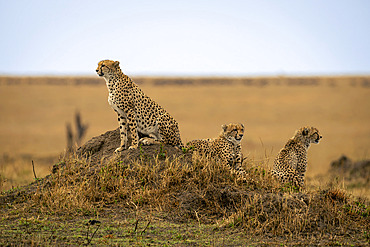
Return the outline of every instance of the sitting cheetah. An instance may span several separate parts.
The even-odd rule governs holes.
[[[239,175],[243,175],[246,173],[242,167],[243,156],[241,152],[241,141],[243,137],[244,133],[244,125],[239,123],[231,123],[227,125],[222,125],[222,130],[220,134],[217,138],[212,139],[194,140],[187,143],[187,148],[191,149],[195,152],[205,156],[214,158],[220,160],[224,164],[230,167],[232,171],[238,173]]]
[[[137,149],[139,142],[145,145],[148,145],[160,142],[174,146],[181,147],[183,146],[180,136],[178,124],[173,117],[168,114],[164,109],[146,95],[143,92],[130,78],[121,71],[118,61],[104,60],[99,62],[96,71],[99,76],[104,78],[109,92],[108,102],[118,115],[121,143],[120,147],[114,151],[119,152],[127,148],[128,144],[130,149]],[[139,134],[144,137],[139,140]]]
[[[272,175],[276,177],[281,183],[290,183],[294,186],[298,188],[303,187],[304,183],[304,176],[306,171],[307,165],[307,152],[309,147],[311,143],[318,143],[322,137],[317,129],[313,127],[303,127],[297,130],[295,134],[286,144],[280,151],[275,160],[274,165],[272,172]]]

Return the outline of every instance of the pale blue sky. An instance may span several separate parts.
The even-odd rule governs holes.
[[[370,74],[370,1],[348,0],[293,0],[217,1],[213,0],[161,1],[137,0],[122,1],[36,0],[0,0],[0,74],[41,75],[94,75],[98,60],[107,59],[119,60],[124,73],[134,75],[309,75]]]

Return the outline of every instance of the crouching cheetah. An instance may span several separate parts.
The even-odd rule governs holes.
[[[220,161],[231,168],[232,172],[235,172],[240,175],[244,175],[246,173],[242,167],[243,156],[241,152],[241,141],[243,137],[244,133],[244,125],[239,123],[231,123],[227,125],[222,125],[222,130],[220,134],[217,138],[211,139],[194,140],[187,143],[186,147],[193,150],[193,152],[198,153],[209,158],[212,158]]]
[[[295,135],[285,144],[284,148],[281,149],[274,162],[274,166],[272,171],[272,175],[276,177],[281,183],[290,183],[297,188],[303,187],[304,183],[304,178],[307,166],[307,152],[309,147],[311,143],[318,143],[322,137],[317,129],[313,127],[303,127],[296,131]]]
[[[129,149],[137,149],[139,142],[144,145],[148,145],[160,142],[166,144],[179,147],[183,146],[180,136],[178,124],[173,117],[168,114],[165,110],[150,98],[133,82],[131,78],[124,74],[120,69],[118,61],[104,60],[99,62],[96,71],[99,76],[104,78],[109,92],[108,101],[111,107],[117,112],[120,131],[121,145],[114,152],[125,150],[129,144]],[[139,134],[144,137],[139,140]]]

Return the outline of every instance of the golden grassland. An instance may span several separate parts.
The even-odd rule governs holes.
[[[184,142],[200,138],[208,138],[217,136],[223,123],[240,122],[246,125],[246,133],[242,143],[244,156],[254,160],[268,160],[270,165],[279,150],[298,128],[305,125],[316,126],[324,137],[319,145],[312,145],[309,151],[309,165],[307,173],[309,177],[325,173],[328,169],[331,161],[344,154],[355,160],[368,159],[370,155],[370,81],[369,77],[321,77],[291,78],[287,77],[255,78],[151,78],[134,78],[146,94],[163,106],[179,122],[182,138]],[[39,177],[49,174],[52,163],[47,157],[57,157],[66,147],[66,122],[73,122],[75,112],[80,111],[84,122],[88,123],[89,127],[85,141],[106,131],[114,129],[118,126],[116,115],[107,102],[108,93],[103,79],[92,77],[81,78],[65,77],[34,78],[30,77],[18,78],[0,77],[0,174],[8,180],[4,185],[4,189],[31,181],[33,177],[31,159],[35,159],[36,171]]]
[[[125,150],[119,155],[109,154],[110,158],[99,161],[102,154],[99,148],[112,150],[112,135],[117,145],[119,141],[119,131],[111,131],[88,143],[75,153],[64,156],[53,168],[51,175],[19,189],[13,189],[0,194],[0,245],[32,245],[43,246],[66,245],[129,246],[281,246],[368,246],[370,239],[370,208],[366,199],[353,197],[338,184],[326,185],[322,188],[298,190],[288,185],[282,186],[266,172],[268,168],[264,162],[248,161],[244,164],[247,176],[241,178],[219,163],[167,145],[144,146],[137,150]],[[90,154],[86,159],[84,154]]]
[[[370,211],[368,198],[355,196],[344,187],[342,182],[332,177],[323,183],[312,178],[318,174],[326,175],[331,161],[344,154],[355,160],[368,159],[370,82],[368,77],[308,78],[135,78],[143,90],[168,110],[179,122],[183,141],[216,136],[224,123],[241,122],[246,125],[246,135],[243,141],[243,152],[248,159],[243,163],[247,176],[241,178],[219,163],[167,145],[143,146],[136,150],[123,150],[119,156],[112,153],[119,142],[118,130],[108,132],[88,142],[75,152],[61,154],[66,145],[65,123],[73,121],[75,111],[80,111],[84,122],[89,124],[87,140],[117,127],[116,116],[106,101],[107,91],[101,78],[6,78],[0,82],[1,113],[0,132],[0,190],[8,190],[0,194],[0,245],[31,245],[48,246],[53,245],[142,246],[268,246],[322,245],[329,246],[368,246],[370,242]],[[280,185],[268,171],[276,154],[296,129],[303,125],[313,125],[320,129],[324,137],[320,145],[313,145],[309,152],[308,185],[300,191],[288,185]],[[31,160],[35,161],[37,179],[33,178]],[[31,184],[19,188],[7,189],[33,180]],[[357,195],[367,195],[368,190],[365,186]]]

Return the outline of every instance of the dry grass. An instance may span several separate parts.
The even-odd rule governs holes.
[[[36,173],[36,178],[40,178],[44,177],[50,173],[50,165],[56,163],[59,157],[51,157],[33,156],[28,154],[13,155],[9,155],[5,153],[0,156],[0,191],[4,191],[18,186],[27,184],[35,180],[35,175]],[[35,173],[33,172],[32,161],[34,162],[35,169]]]
[[[172,158],[159,155],[152,158],[127,159],[126,157],[117,157],[105,162],[96,164],[75,155],[66,156],[55,168],[51,176],[39,182],[34,192],[25,197],[27,202],[24,211],[32,211],[34,215],[55,215],[59,217],[79,217],[88,216],[98,218],[108,208],[117,207],[116,212],[112,211],[110,217],[121,212],[136,212],[136,226],[138,221],[138,212],[142,215],[159,215],[169,222],[181,222],[187,224],[195,221],[200,225],[209,224],[215,226],[214,231],[226,231],[230,229],[244,233],[244,238],[259,237],[265,242],[274,241],[280,238],[295,240],[299,239],[302,243],[321,244],[328,240],[328,236],[337,236],[338,244],[366,245],[369,241],[368,234],[370,227],[370,209],[366,200],[353,198],[336,185],[319,190],[296,191],[286,187],[280,187],[267,171],[267,164],[253,161],[244,164],[248,177],[244,180],[240,179],[227,168],[216,163],[199,157],[187,158],[187,154]],[[151,217],[145,216],[149,223]]]
[[[185,142],[193,139],[214,137],[219,133],[221,124],[232,122],[243,122],[246,127],[246,134],[243,140],[243,154],[253,160],[262,161],[268,158],[271,162],[279,150],[294,133],[296,129],[304,125],[313,125],[321,131],[324,137],[320,145],[313,145],[309,151],[309,165],[307,173],[309,177],[325,173],[328,169],[331,161],[344,154],[355,160],[369,159],[370,135],[370,90],[368,77],[347,77],[297,78],[273,77],[271,78],[163,78],[137,78],[136,80],[147,94],[161,104],[178,120],[182,137]],[[66,145],[65,122],[72,122],[76,109],[81,112],[83,120],[89,124],[87,139],[117,127],[116,115],[107,102],[107,91],[102,78],[88,78],[28,78],[2,79],[0,86],[0,144],[1,154],[16,159],[20,156],[28,155],[31,159],[37,157],[58,157]],[[27,171],[23,175],[19,173],[12,178],[12,171],[5,162],[1,162],[0,173],[8,181],[2,185],[4,190],[33,180],[30,159],[17,163],[17,169]],[[35,161],[36,171],[40,177],[49,174],[50,164]]]

